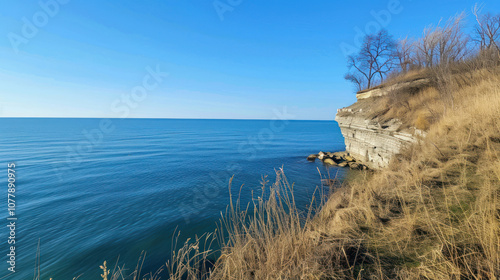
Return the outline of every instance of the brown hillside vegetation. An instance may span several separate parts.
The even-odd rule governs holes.
[[[500,110],[500,74],[498,69],[490,70],[483,69],[469,73],[462,73],[452,78],[458,81],[452,85],[452,96],[444,98],[434,86],[406,98],[407,106],[393,108],[387,114],[394,116],[405,116],[410,121],[420,122],[422,113],[435,118],[424,121],[429,128],[427,137],[394,160],[388,169],[377,173],[370,178],[351,183],[343,192],[334,193],[317,219],[321,221],[318,230],[326,236],[359,240],[360,244],[356,248],[361,252],[348,268],[351,278],[386,279],[500,279],[500,273]],[[447,101],[454,98],[453,107]]]

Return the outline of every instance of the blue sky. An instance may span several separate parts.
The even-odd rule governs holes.
[[[273,119],[277,111],[285,110],[295,119],[332,120],[337,109],[355,102],[352,86],[342,78],[346,70],[345,46],[356,46],[357,30],[376,27],[377,15],[381,15],[378,25],[384,25],[395,38],[420,35],[424,27],[464,11],[469,14],[468,21],[469,27],[475,23],[469,13],[476,1],[436,0],[332,1],[194,0],[176,0],[112,1],[43,0],[39,1],[0,1],[0,117],[109,117]],[[483,1],[485,11],[500,12],[500,1]],[[147,77],[152,70],[161,76],[151,80]],[[148,90],[143,85],[145,78],[150,80]]]

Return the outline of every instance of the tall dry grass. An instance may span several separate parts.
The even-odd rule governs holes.
[[[437,117],[429,127],[427,137],[395,159],[390,167],[361,182],[351,183],[346,192],[334,194],[322,211],[321,218],[324,223],[320,231],[337,236],[352,235],[363,240],[367,257],[375,259],[370,262],[358,264],[360,273],[355,277],[385,279],[500,279],[500,116],[500,73],[498,69],[481,69],[463,76],[453,76],[452,79],[465,82],[452,84],[449,89],[454,99],[454,108],[444,102],[436,88],[430,88],[409,98],[410,111],[416,107],[425,112],[426,108],[418,100],[435,100],[426,113]]]
[[[298,277],[309,278],[322,275],[317,273],[320,264],[310,261],[307,256],[321,257],[312,250],[317,245],[310,235],[310,227],[312,220],[312,207],[305,213],[301,213],[296,206],[293,194],[293,185],[289,184],[282,170],[277,170],[275,183],[269,186],[264,183],[260,194],[254,198],[251,204],[242,208],[238,200],[234,203],[231,199],[230,207],[222,220],[219,232],[228,234],[220,236],[220,240],[223,245],[221,256],[218,260],[214,271],[211,275],[211,279],[293,279]]]

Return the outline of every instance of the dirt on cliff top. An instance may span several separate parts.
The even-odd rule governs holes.
[[[413,82],[419,80],[425,79],[429,79],[432,75],[431,71],[425,68],[423,69],[408,72],[404,75],[398,75],[394,77],[390,77],[387,81],[381,84],[368,89],[362,90],[358,92],[357,93],[357,94],[361,94],[367,92],[377,89],[383,89],[397,84],[401,84]]]

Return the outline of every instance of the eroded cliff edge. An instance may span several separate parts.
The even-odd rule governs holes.
[[[338,110],[335,119],[338,123],[345,140],[346,151],[372,169],[377,169],[382,168],[388,165],[392,157],[400,152],[402,148],[418,141],[425,133],[415,128],[406,126],[396,118],[386,119],[378,116],[381,110],[385,110],[380,103],[380,98],[389,94],[394,90],[394,85],[385,89],[380,87],[372,90],[373,94],[369,91],[364,91],[357,94],[358,101],[352,105]],[[403,90],[411,90],[412,84],[404,83],[399,86],[398,91]],[[421,86],[422,81],[418,81],[418,86]]]

